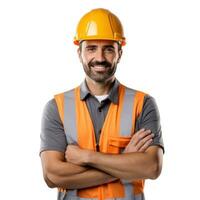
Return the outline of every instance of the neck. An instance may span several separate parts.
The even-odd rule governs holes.
[[[96,82],[88,77],[87,75],[86,77],[86,81],[88,88],[93,95],[105,95],[109,93],[110,88],[112,84],[115,79],[115,77],[113,77],[107,81],[103,83]]]

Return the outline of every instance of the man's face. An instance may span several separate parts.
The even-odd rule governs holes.
[[[118,45],[115,41],[105,40],[87,40],[89,41],[84,41],[82,42],[80,48],[79,46],[78,52],[80,60],[83,65],[84,70],[87,76],[91,78],[93,81],[103,83],[111,79],[114,75],[117,67],[117,63],[119,62],[122,52]]]

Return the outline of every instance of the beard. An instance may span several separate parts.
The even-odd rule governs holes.
[[[95,61],[91,60],[88,64],[82,63],[85,72],[91,79],[95,81],[95,82],[104,83],[108,80],[115,74],[117,66],[117,63],[115,63],[111,64],[110,62],[106,61],[101,62],[97,61]],[[100,67],[101,70],[96,70],[97,67]]]

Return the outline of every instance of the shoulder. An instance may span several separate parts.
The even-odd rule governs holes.
[[[154,119],[158,120],[160,117],[159,111],[155,98],[148,94],[149,95],[145,95],[143,104],[142,113],[142,117],[148,118],[149,117],[153,119]]]
[[[45,104],[43,112],[43,118],[50,119],[57,118],[58,110],[55,99],[53,98],[51,99]]]
[[[134,96],[138,95],[144,97],[149,94],[146,93],[146,92],[132,88],[122,84],[119,85],[123,88],[124,88],[126,93],[129,94],[133,94]]]
[[[125,96],[129,97],[129,99],[132,99],[133,97],[134,104],[139,106],[141,111],[141,108],[142,110],[143,105],[147,98],[148,99],[150,97],[149,94],[146,93],[146,92],[132,88],[129,87],[124,85],[121,85],[121,87],[125,89]]]
[[[158,111],[157,103],[156,102],[155,98],[148,93],[144,91],[138,90],[133,88],[127,87],[129,86],[122,85],[125,89],[126,90],[126,94],[129,96],[134,96],[134,101],[140,108],[142,112],[146,111],[147,112],[151,110],[155,110]]]
[[[47,102],[45,105],[44,110],[46,112],[53,112],[57,109],[56,102],[54,98],[53,98],[48,101]]]
[[[121,83],[122,87],[124,87],[127,92],[127,94],[134,94],[134,96],[138,98],[139,97],[143,99],[144,101],[144,103],[151,104],[155,104],[155,100],[153,96],[152,96],[148,93],[144,91],[139,90],[132,88],[129,87],[122,84]]]
[[[144,103],[143,107],[146,107],[157,108],[157,104],[155,98],[152,96],[148,94],[146,94],[144,98]]]
[[[80,88],[80,86],[81,85],[77,86],[68,90],[55,94],[54,95],[54,99],[57,100],[58,98],[71,97],[72,97],[76,89]]]

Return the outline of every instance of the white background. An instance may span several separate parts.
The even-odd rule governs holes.
[[[78,20],[85,13],[94,8],[101,7],[108,8],[119,16],[124,26],[127,44],[124,48],[124,53],[116,75],[120,82],[130,87],[144,91],[155,97],[160,111],[166,152],[164,156],[164,162],[162,174],[156,181],[146,181],[146,196],[148,200],[191,199],[200,199],[199,188],[200,169],[199,160],[199,118],[200,109],[199,105],[200,97],[199,93],[200,41],[200,7],[198,1],[191,0],[145,1],[111,0],[75,0],[71,1],[63,0],[16,0],[0,1],[0,118],[1,133],[0,146],[0,199],[26,199],[33,200],[37,199],[52,200],[56,199],[56,189],[48,189],[43,180],[39,154],[40,136],[40,122],[43,108],[45,104],[55,94],[72,88],[80,84],[84,77],[84,72],[76,54],[76,47],[72,42]]]

